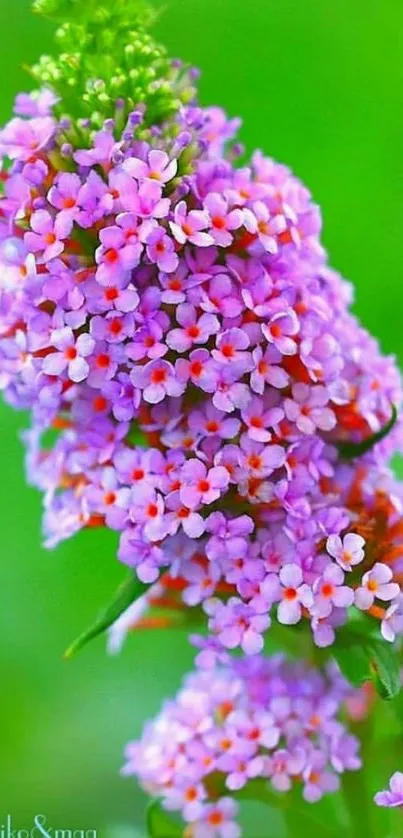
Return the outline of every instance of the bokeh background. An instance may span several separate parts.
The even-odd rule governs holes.
[[[155,31],[172,53],[202,68],[201,102],[216,103],[244,119],[242,138],[248,150],[259,147],[279,160],[287,162],[309,186],[323,209],[325,227],[324,238],[333,262],[357,287],[356,311],[388,352],[395,352],[403,362],[402,304],[403,300],[403,65],[402,58],[403,6],[400,0],[166,0]],[[162,696],[174,693],[193,656],[183,633],[145,633],[133,635],[120,658],[107,658],[101,639],[68,664],[60,658],[65,647],[107,601],[124,573],[114,556],[115,539],[95,531],[82,534],[51,553],[40,547],[41,498],[24,483],[21,445],[17,437],[27,418],[0,406],[0,553],[0,827],[9,812],[16,827],[27,827],[36,813],[43,813],[53,828],[98,829],[98,835],[142,835],[143,798],[132,781],[119,779],[124,741],[138,734],[145,719],[156,712]],[[384,708],[378,710],[375,737],[368,746],[369,768],[360,788],[353,789],[357,807],[356,831],[346,823],[341,797],[325,805],[326,818],[339,821],[345,835],[391,838],[403,836],[403,817],[374,810],[369,798],[385,782],[391,770],[403,769],[403,747],[394,754],[390,746],[393,712]],[[30,88],[30,79],[23,68],[52,47],[52,27],[29,13],[29,0],[0,0],[0,122],[7,120],[15,92]],[[245,838],[284,838],[284,824],[272,809],[259,828],[259,814],[251,808],[246,814]],[[320,811],[302,805],[291,835],[327,836],[316,819]]]

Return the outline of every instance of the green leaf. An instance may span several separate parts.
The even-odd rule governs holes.
[[[130,605],[147,590],[149,586],[143,583],[135,575],[131,575],[128,579],[119,586],[113,600],[101,614],[98,619],[71,644],[64,654],[64,659],[69,659],[90,641],[107,630]]]
[[[400,693],[401,684],[399,660],[392,645],[367,633],[356,626],[352,627],[347,625],[338,631],[335,644],[332,648],[333,654],[347,680],[357,687],[368,681],[372,681],[381,697],[388,700],[392,699]]]
[[[182,838],[183,834],[183,827],[177,821],[174,816],[163,809],[159,800],[154,800],[149,805],[147,811],[147,827],[149,838]]]
[[[398,415],[397,408],[392,404],[392,415],[388,422],[376,433],[372,435],[365,440],[359,443],[347,442],[342,442],[337,445],[341,458],[348,460],[361,456],[370,450],[387,436],[393,428],[397,420]]]

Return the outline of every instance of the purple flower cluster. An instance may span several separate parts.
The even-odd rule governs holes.
[[[237,838],[241,833],[236,823],[237,804],[225,795],[238,791],[256,778],[264,779],[276,792],[286,792],[296,785],[301,785],[304,799],[311,803],[318,801],[323,795],[338,790],[340,774],[348,770],[357,770],[361,764],[358,754],[358,740],[348,732],[338,717],[345,701],[356,693],[332,666],[324,674],[303,664],[287,662],[282,656],[267,658],[226,659],[214,669],[200,669],[188,676],[175,699],[166,702],[157,718],[146,725],[141,740],[127,745],[124,775],[136,775],[147,792],[162,799],[163,806],[168,810],[178,811],[189,824],[188,838]]]
[[[185,604],[203,604],[212,632],[225,649],[240,646],[249,655],[260,651],[274,613],[282,624],[296,624],[302,616],[310,620],[316,644],[329,645],[352,604],[383,619],[383,635],[391,640],[403,630],[403,610],[400,588],[402,537],[400,493],[385,465],[397,442],[397,431],[352,464],[340,457],[339,444],[362,442],[381,429],[401,399],[400,379],[392,358],[383,358],[376,343],[350,314],[351,287],[328,267],[320,240],[321,216],[305,187],[284,167],[256,151],[249,166],[235,166],[238,146],[227,147],[238,125],[217,108],[184,107],[162,125],[145,128],[142,107],[132,112],[122,132],[112,119],[93,138],[89,148],[74,148],[65,141],[65,124],[51,117],[52,99],[46,90],[40,97],[17,99],[17,115],[0,133],[0,154],[13,161],[3,175],[4,193],[0,200],[0,384],[9,403],[32,411],[32,429],[26,434],[29,479],[43,490],[45,543],[51,547],[85,526],[103,525],[119,532],[119,558],[149,584],[166,575],[181,580]],[[42,433],[51,427],[58,431],[52,449],[47,449]]]

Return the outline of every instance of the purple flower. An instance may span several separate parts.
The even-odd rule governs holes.
[[[288,564],[280,569],[278,578],[273,575],[268,576],[261,586],[261,591],[264,598],[270,603],[280,599],[278,610],[278,621],[289,626],[296,623],[301,619],[302,607],[310,608],[313,603],[313,597],[312,592],[309,586],[303,582],[303,575],[300,567],[295,564]]]
[[[209,617],[209,628],[217,634],[220,641],[225,648],[233,649],[240,645],[246,655],[254,655],[261,651],[263,647],[262,633],[270,626],[270,618],[266,611],[264,604],[259,606],[257,611],[253,606],[244,603],[236,597],[232,597],[225,603],[213,599],[204,604],[204,608]]]
[[[95,256],[98,266],[96,273],[96,279],[102,285],[109,286],[114,284],[122,275],[126,275],[135,267],[139,264],[140,257],[142,250],[142,244],[138,242],[130,244],[124,230],[119,226],[111,226],[102,229],[99,235],[101,241],[101,245],[96,251]]]
[[[230,413],[239,408],[245,408],[251,400],[251,395],[248,386],[240,380],[245,372],[245,363],[244,360],[223,365],[217,369],[215,384],[215,389],[212,400],[215,408],[226,413]]]
[[[48,194],[48,199],[52,206],[59,210],[59,214],[63,220],[70,222],[76,220],[79,215],[78,198],[82,183],[81,179],[76,174],[70,173],[62,173],[56,179]]]
[[[64,249],[64,241],[71,232],[72,224],[72,220],[60,214],[53,220],[51,215],[45,210],[38,210],[31,215],[30,225],[33,232],[27,232],[23,238],[28,249],[34,253],[41,253],[41,262],[46,262],[57,257]]]
[[[398,584],[391,581],[393,578],[393,572],[390,567],[382,563],[376,563],[371,570],[365,573],[362,578],[362,583],[357,589],[355,593],[355,603],[357,607],[363,610],[367,610],[373,605],[375,598],[385,601],[393,600],[400,594],[400,588]]]
[[[86,333],[80,334],[76,340],[73,332],[70,328],[64,327],[52,331],[51,338],[52,345],[59,351],[52,352],[43,358],[43,371],[48,375],[59,375],[66,370],[69,378],[76,383],[82,381],[88,376],[89,368],[89,364],[85,359],[93,352],[95,344],[95,340]]]
[[[296,424],[301,433],[308,434],[314,434],[317,429],[324,431],[329,431],[333,429],[336,423],[336,418],[334,412],[326,406],[329,400],[328,394],[325,388],[320,385],[314,387],[310,387],[303,383],[295,383],[292,388],[292,393],[293,399],[285,399],[284,404],[285,413],[288,419]]]
[[[142,390],[144,399],[149,403],[154,404],[162,401],[166,395],[171,396],[178,396],[182,394],[186,385],[177,380],[174,369],[170,363],[163,360],[156,359],[150,361],[143,367],[135,367],[132,372],[131,376],[134,385]]]
[[[241,314],[243,307],[239,294],[236,289],[234,281],[228,274],[220,273],[213,277],[210,282],[207,289],[203,285],[201,293],[200,306],[204,311],[215,313],[221,313],[223,317],[233,318]]]
[[[180,201],[175,208],[174,213],[174,221],[170,221],[170,227],[176,241],[183,245],[188,241],[197,246],[202,247],[206,247],[214,244],[214,240],[212,236],[204,231],[209,224],[209,216],[207,212],[199,210],[195,210],[187,211],[187,206],[185,201]]]
[[[352,589],[347,586],[343,585],[344,579],[344,574],[342,569],[337,565],[330,563],[325,569],[322,576],[316,580],[313,587],[314,597],[314,604],[310,611],[319,617],[327,617],[331,612],[333,607],[342,608],[350,606],[354,600],[354,593]]]
[[[296,748],[294,751],[288,751],[284,749],[277,750],[273,756],[267,758],[265,765],[265,774],[270,777],[273,788],[280,792],[285,792],[290,790],[292,786],[293,777],[300,775],[304,766],[306,759],[304,750]]]
[[[52,139],[56,129],[56,124],[52,117],[38,117],[28,120],[17,118],[11,120],[0,133],[0,155],[19,160],[28,160],[47,146]]]
[[[98,164],[104,164],[109,162],[115,143],[114,135],[109,131],[103,130],[96,133],[93,139],[93,145],[91,149],[79,150],[74,153],[74,159],[82,166],[92,166]]]
[[[127,338],[132,336],[135,326],[133,314],[126,314],[115,312],[108,312],[104,317],[96,316],[92,318],[90,326],[90,334],[97,340],[104,340],[115,343],[124,341]]]
[[[324,793],[334,792],[338,790],[340,783],[339,778],[331,771],[327,770],[326,765],[327,760],[325,755],[319,751],[313,751],[306,768],[304,769],[303,776],[304,783],[303,796],[306,801],[313,804],[322,798]]]
[[[208,393],[213,393],[217,382],[217,370],[209,352],[205,349],[196,349],[191,352],[188,359],[179,358],[175,366],[177,374],[179,380],[187,383],[189,380],[196,386]]]
[[[21,116],[30,117],[43,117],[48,116],[52,108],[58,100],[53,91],[47,88],[43,88],[38,91],[34,91],[30,93],[21,93],[17,95],[14,105],[14,112]]]
[[[239,755],[231,754],[222,756],[218,761],[218,769],[227,774],[226,783],[227,788],[232,791],[237,791],[245,786],[248,781],[262,774],[264,761],[262,756],[249,757],[244,754]]]
[[[173,240],[167,235],[162,227],[156,226],[146,235],[146,249],[148,258],[157,265],[160,270],[170,274],[178,268],[178,257],[175,252]]]
[[[211,314],[202,314],[200,318],[197,318],[196,310],[193,306],[186,304],[182,304],[177,307],[176,314],[176,319],[182,328],[176,328],[171,330],[168,334],[166,339],[169,347],[181,353],[189,350],[194,343],[207,343],[210,336],[217,333],[220,327],[219,322],[216,316]]]
[[[274,254],[278,252],[277,236],[285,231],[287,225],[284,216],[277,214],[271,217],[268,207],[261,201],[256,201],[253,205],[252,210],[244,210],[245,225],[248,231],[256,234],[264,249],[270,253]]]
[[[164,184],[171,180],[175,175],[177,171],[177,161],[169,159],[168,155],[162,150],[153,149],[148,152],[147,162],[136,157],[132,157],[125,160],[124,168],[130,175],[138,180],[149,179]]]
[[[242,418],[247,427],[250,438],[259,442],[266,442],[270,441],[272,434],[269,429],[274,427],[283,419],[283,411],[278,408],[265,409],[265,402],[257,396],[253,396],[246,407],[241,412]]]
[[[287,373],[279,364],[281,361],[281,356],[277,351],[274,346],[269,345],[264,352],[260,346],[253,350],[252,357],[254,366],[250,380],[252,391],[262,395],[267,384],[278,389],[282,389],[288,386],[289,378]]]
[[[207,404],[206,408],[202,411],[192,411],[189,416],[188,420],[189,428],[194,431],[200,433],[204,436],[218,436],[223,439],[235,437],[239,430],[240,424],[239,419],[233,418],[228,418],[224,413],[224,415],[211,404]]]
[[[244,435],[241,440],[241,450],[239,453],[239,460],[240,470],[245,469],[245,475],[251,474],[268,477],[272,472],[285,464],[285,451],[281,446],[273,444],[267,445],[256,441]],[[238,480],[241,475],[238,474]]]
[[[207,470],[206,466],[200,461],[195,458],[191,458],[183,467],[181,471],[181,482],[180,497],[185,506],[191,509],[194,509],[202,504],[208,505],[220,497],[228,487],[229,477],[228,471],[224,468],[219,466]]]
[[[337,562],[344,571],[351,571],[353,566],[360,563],[364,558],[364,551],[365,539],[354,533],[348,533],[343,539],[336,535],[332,535],[327,539],[326,546],[328,552]]]
[[[152,541],[160,541],[167,533],[167,529],[164,514],[164,502],[162,496],[147,484],[139,483],[132,487],[131,494],[129,512],[130,519],[136,524],[141,524],[146,538]]]
[[[232,243],[233,239],[232,232],[242,226],[243,222],[243,212],[239,209],[234,209],[230,210],[226,199],[218,193],[210,193],[204,200],[203,204],[204,208],[208,212],[210,221],[210,232],[213,239],[216,244],[222,247],[227,247]]]
[[[175,535],[181,527],[188,537],[192,539],[200,537],[205,532],[205,523],[201,515],[188,507],[182,501],[178,491],[172,491],[167,498],[167,508],[169,511],[166,516],[166,525],[170,535]]]
[[[248,336],[243,330],[236,328],[232,328],[222,332],[217,339],[216,344],[216,349],[212,350],[212,355],[215,360],[220,363],[229,363],[235,361],[243,361],[249,358],[249,354],[244,351],[250,346],[250,341]]]
[[[280,311],[274,314],[268,323],[263,323],[261,327],[264,336],[268,342],[274,345],[281,355],[294,355],[297,351],[297,345],[294,336],[298,333],[300,328],[298,319],[293,309],[289,309],[286,311]]]
[[[374,797],[374,801],[378,806],[392,808],[403,806],[403,772],[395,772],[391,777],[389,783],[389,789],[376,793]]]
[[[193,838],[240,838],[241,834],[240,828],[233,820],[238,811],[238,803],[231,798],[224,797],[206,807],[200,822],[193,827]]]

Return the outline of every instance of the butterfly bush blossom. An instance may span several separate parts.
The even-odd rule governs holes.
[[[351,688],[332,665],[325,674],[296,662],[290,663],[280,655],[269,658],[260,657],[226,660],[213,668],[201,668],[186,677],[176,698],[165,702],[157,718],[147,724],[141,738],[127,746],[123,775],[136,775],[147,792],[161,798],[165,809],[179,812],[188,824],[187,838],[236,838],[242,834],[236,822],[237,802],[228,796],[259,779],[274,791],[283,793],[298,785],[306,802],[313,803],[339,788],[341,775],[346,771],[357,770],[361,764],[358,752],[358,740],[348,733],[339,716],[344,706],[358,691]]]
[[[16,408],[31,409],[32,425],[26,437],[29,480],[44,491],[44,543],[51,548],[83,527],[103,525],[119,533],[118,559],[136,571],[143,583],[175,582],[186,605],[203,605],[211,632],[225,648],[242,647],[246,654],[259,652],[273,618],[286,625],[309,619],[316,644],[329,645],[352,604],[381,618],[382,633],[389,641],[403,629],[403,612],[400,596],[401,550],[401,493],[386,465],[399,437],[397,429],[363,456],[349,461],[341,455],[343,443],[361,443],[382,430],[401,398],[400,380],[392,359],[381,356],[378,346],[350,313],[351,287],[328,266],[321,240],[321,216],[308,191],[286,167],[255,151],[248,166],[238,164],[239,147],[232,142],[239,121],[228,120],[221,109],[186,105],[161,125],[146,127],[144,106],[131,111],[122,130],[109,118],[84,149],[65,142],[66,121],[51,116],[55,101],[45,88],[38,96],[17,97],[16,115],[0,133],[0,152],[12,165],[3,171],[4,193],[1,202],[1,384],[6,400]],[[43,433],[51,427],[59,432],[51,450],[42,444]]]
[[[128,745],[125,774],[136,774],[144,788],[185,819],[187,838],[239,837],[236,792],[257,780],[281,793],[299,783],[305,801],[313,803],[339,787],[341,773],[359,768],[358,744],[340,718],[362,719],[373,699],[372,693],[348,687],[333,660],[322,668],[263,655],[265,639],[276,625],[306,625],[317,647],[331,647],[349,616],[371,627],[371,643],[393,642],[403,634],[403,492],[388,464],[402,440],[400,378],[394,359],[386,357],[352,312],[352,286],[330,267],[321,238],[321,213],[307,189],[288,168],[256,150],[248,160],[237,138],[239,123],[218,107],[200,107],[195,86],[198,72],[168,58],[143,29],[143,6],[118,0],[108,6],[94,0],[34,0],[37,10],[78,15],[59,29],[60,59],[41,58],[33,73],[42,87],[16,97],[14,116],[0,131],[0,387],[7,403],[30,414],[30,427],[24,434],[28,480],[43,492],[43,543],[51,549],[83,528],[103,527],[116,532],[117,555],[142,595],[119,612],[109,635],[109,650],[117,652],[129,628],[202,618],[206,632],[191,638],[197,647],[196,668],[177,695],[146,728],[140,741]],[[379,805],[401,805],[400,774],[389,791],[377,794]],[[132,28],[132,4],[140,11]],[[170,616],[152,613],[163,606]]]

